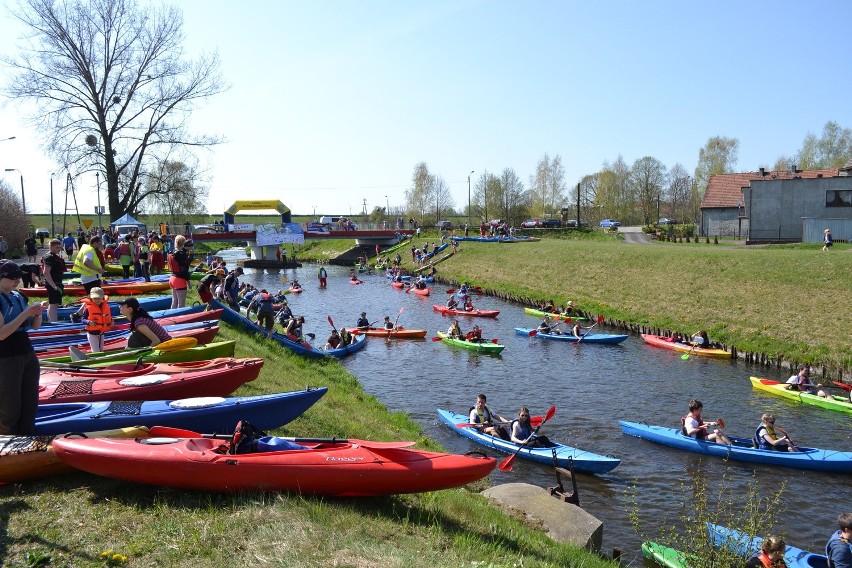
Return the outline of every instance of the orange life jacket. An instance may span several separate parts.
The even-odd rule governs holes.
[[[110,307],[108,303],[108,296],[105,296],[100,305],[96,304],[90,297],[86,297],[81,301],[87,307],[87,314],[86,318],[88,322],[86,326],[86,331],[97,331],[104,332],[113,328],[113,321]]]

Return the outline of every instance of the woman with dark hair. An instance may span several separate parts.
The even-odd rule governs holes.
[[[135,298],[127,298],[119,304],[120,313],[130,321],[131,334],[128,339],[127,348],[149,347],[153,347],[173,338],[164,329],[164,328],[151,317],[145,309],[140,307],[139,301]]]
[[[531,447],[550,447],[553,445],[546,436],[537,434],[537,429],[533,429],[531,425],[530,413],[528,407],[522,406],[519,411],[517,420],[512,421],[510,438],[512,442]]]

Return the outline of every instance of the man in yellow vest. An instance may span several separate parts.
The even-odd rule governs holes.
[[[84,244],[79,250],[75,260],[73,270],[77,272],[81,275],[81,281],[87,294],[91,291],[92,288],[101,286],[101,276],[104,270],[98,253],[102,245],[101,237],[97,236],[92,236],[88,244]]]

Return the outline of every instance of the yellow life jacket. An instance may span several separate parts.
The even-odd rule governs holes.
[[[74,270],[84,277],[93,276],[97,276],[102,270],[102,268],[99,257],[96,250],[89,244],[84,244],[79,250],[74,263]],[[98,270],[94,270],[83,264],[85,256],[88,252],[93,252],[93,262],[96,267],[98,267]]]

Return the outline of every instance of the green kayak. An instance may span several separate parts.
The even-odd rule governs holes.
[[[235,341],[228,341],[216,342],[185,349],[164,351],[147,348],[118,350],[101,353],[87,354],[87,359],[82,361],[73,361],[70,356],[43,359],[42,362],[51,363],[70,364],[76,366],[100,367],[118,363],[134,363],[138,361],[156,363],[171,363],[208,360],[223,357],[233,357],[235,349]]]
[[[532,308],[523,308],[526,314],[538,317],[542,317],[546,316],[552,319],[558,319],[562,321],[566,321],[570,319],[572,321],[586,321],[589,319],[579,314],[573,315],[567,315],[545,312],[541,310]]]
[[[680,551],[662,545],[652,541],[647,541],[642,543],[641,547],[642,553],[644,557],[650,559],[667,568],[688,568],[689,565],[684,556]]]
[[[438,331],[437,334],[445,343],[470,350],[498,354],[506,347],[504,345],[498,344],[490,340],[484,340],[480,342],[473,342],[449,337],[446,333]]]

